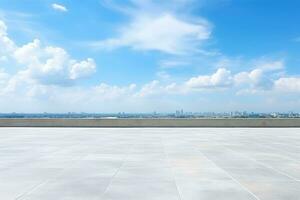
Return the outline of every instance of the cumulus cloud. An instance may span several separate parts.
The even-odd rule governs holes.
[[[232,76],[230,71],[225,69],[226,68],[219,68],[214,74],[210,75],[201,75],[197,77],[194,77],[190,79],[186,82],[186,85],[191,88],[197,89],[210,88],[222,88],[230,86],[232,83]]]
[[[63,12],[67,12],[68,10],[65,6],[60,4],[54,3],[53,2],[52,7],[53,9],[57,11]]]
[[[282,69],[281,65],[280,63],[280,68],[278,62],[272,62],[279,66],[268,64],[263,65],[261,68],[256,68],[252,70],[248,71],[244,71],[238,72],[234,74],[229,70],[225,68],[220,68],[214,73],[210,75],[201,75],[197,77],[193,77],[188,80],[184,84],[188,90],[192,89],[208,89],[213,90],[223,88],[237,90],[237,93],[249,93],[260,91],[271,91],[274,87],[274,83],[277,79],[272,70]],[[271,66],[274,67],[271,70]]]
[[[94,60],[90,58],[79,61],[70,57],[70,56],[63,48],[52,46],[43,46],[40,40],[36,39],[22,46],[18,46],[8,37],[7,28],[4,22],[0,20],[0,42],[2,45],[0,51],[0,56],[9,59],[9,63],[15,63],[22,67],[16,74],[11,76],[10,80],[7,81],[6,91],[11,91],[19,85],[30,82],[30,84],[37,83],[45,85],[59,85],[63,86],[72,84],[76,80],[87,77],[94,73],[96,69],[96,64]],[[3,72],[1,71],[2,76],[3,78]]]
[[[254,83],[259,82],[259,81],[261,78],[263,71],[259,69],[254,69],[256,70],[253,70],[249,72],[241,72],[235,75],[234,77],[235,83],[239,85],[242,84],[247,83],[251,83],[249,84]]]
[[[87,59],[87,60],[79,62],[73,61],[72,62],[70,67],[69,78],[73,80],[81,78],[87,77],[94,73],[96,69],[96,64],[94,60],[90,58]]]
[[[285,92],[300,93],[300,78],[298,77],[282,77],[275,81],[274,86],[277,91],[281,92]]]
[[[83,61],[78,61],[71,59],[67,52],[63,49],[59,47],[48,46],[44,47],[41,44],[40,40],[35,39],[34,41],[16,49],[14,53],[14,57],[18,63],[23,64],[27,67],[24,71],[28,76],[30,78],[35,79],[39,81],[44,84],[69,84],[73,80],[82,78],[87,77],[93,73],[94,73],[96,69],[96,65],[93,59],[89,58]]]
[[[248,85],[252,89],[247,89],[247,91],[251,91],[264,90],[269,90],[273,88],[274,86],[274,82],[276,79],[277,72],[281,72],[284,68],[284,61],[282,60],[270,60],[260,59],[256,61],[255,60],[254,66],[255,68],[253,70],[236,73],[234,77],[234,81],[236,86],[243,86]]]
[[[7,36],[7,28],[6,24],[2,21],[0,19],[0,56],[2,59],[2,60],[6,59],[6,56],[10,56],[8,55],[14,50],[15,46],[14,42]]]

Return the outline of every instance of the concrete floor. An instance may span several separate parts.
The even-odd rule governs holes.
[[[243,128],[227,129],[206,128],[194,129],[170,128],[152,129],[148,128],[116,129],[41,128],[0,128],[0,199],[7,200],[15,199],[24,200],[145,200],[259,200],[300,200],[300,129],[247,129]]]

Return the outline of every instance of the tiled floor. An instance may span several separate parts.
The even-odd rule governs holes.
[[[161,128],[91,129],[69,128],[0,128],[0,200],[7,200],[15,199],[22,200],[148,200],[273,200],[300,200],[300,129],[289,129],[201,128]]]

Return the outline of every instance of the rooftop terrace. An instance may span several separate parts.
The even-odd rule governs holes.
[[[0,199],[7,200],[96,200],[201,200],[298,200],[300,195],[300,128],[295,128],[0,128]]]

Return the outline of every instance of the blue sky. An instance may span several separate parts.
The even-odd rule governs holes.
[[[300,111],[300,41],[299,12],[300,2],[295,0],[263,0],[172,0],[168,1],[148,0],[98,0],[80,1],[62,0],[58,1],[48,0],[0,0],[0,112],[153,112],[172,112],[178,109],[197,112],[202,111],[214,111],[218,112],[240,110],[263,112],[288,111]]]

